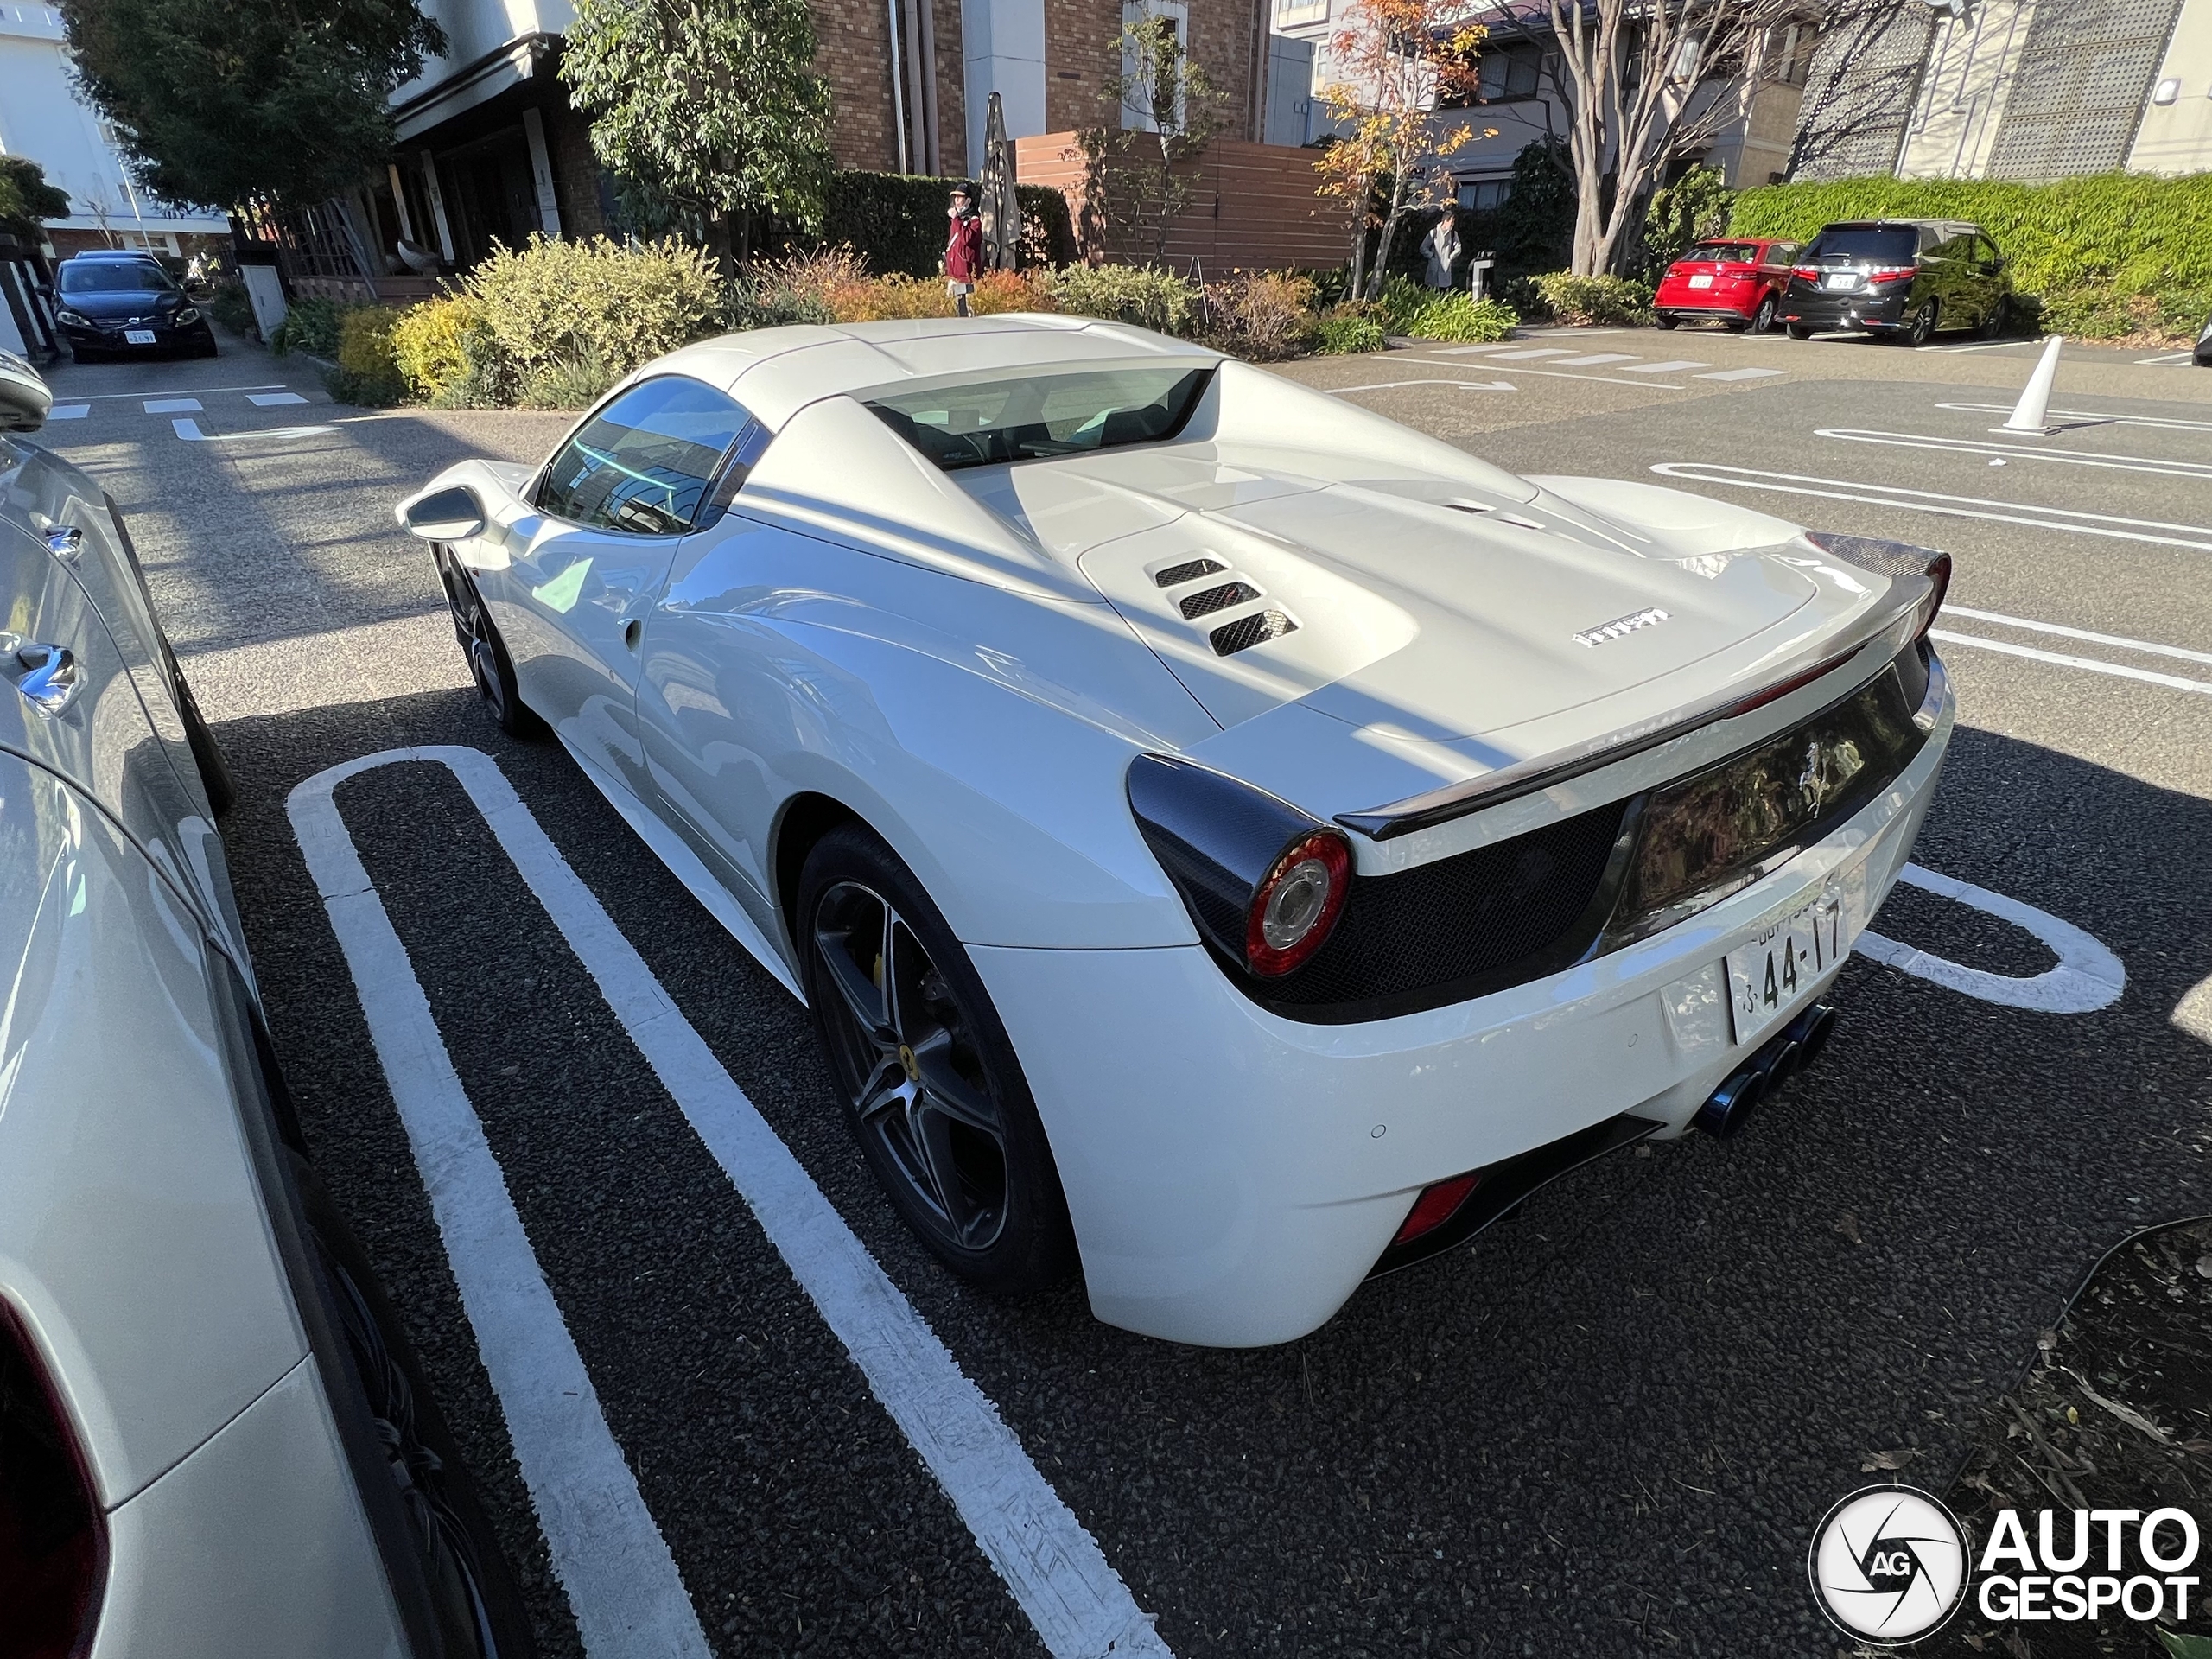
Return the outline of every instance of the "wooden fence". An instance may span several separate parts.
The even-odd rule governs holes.
[[[1350,202],[1317,195],[1316,150],[1219,138],[1181,169],[1192,185],[1186,210],[1169,226],[1165,259],[1178,267],[1198,259],[1209,275],[1234,269],[1327,269],[1349,259],[1355,208]],[[1081,251],[1089,260],[1150,258],[1153,248],[1132,246],[1127,234],[1103,219],[1076,133],[1070,131],[1015,140],[1017,178],[1024,184],[1050,185],[1066,194]]]

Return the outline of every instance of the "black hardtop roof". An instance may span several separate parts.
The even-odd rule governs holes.
[[[1821,231],[1890,228],[1932,228],[1955,232],[1980,232],[1981,227],[1975,222],[1953,219],[1893,218],[1890,219],[1868,219],[1834,221],[1823,226]]]

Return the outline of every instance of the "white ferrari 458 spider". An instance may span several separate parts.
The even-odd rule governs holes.
[[[474,460],[448,470],[397,512],[432,548],[477,684],[510,734],[550,728],[594,784],[747,950],[812,1009],[860,1145],[902,1215],[950,1268],[984,1285],[1019,1290],[1079,1267],[1100,1319],[1192,1344],[1262,1344],[1313,1330],[1369,1278],[1458,1243],[1563,1170],[1643,1135],[1728,1130],[1826,1041],[1828,986],[1907,857],[1935,787],[1954,704],[1928,637],[1949,571],[1944,555],[1830,534],[1641,482],[1516,476],[1348,403],[1184,342],[1077,317],[1005,317],[760,330],[684,347],[631,376],[536,468]]]

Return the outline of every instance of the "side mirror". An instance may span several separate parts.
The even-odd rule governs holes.
[[[45,423],[53,402],[50,389],[27,361],[0,351],[0,431],[38,431]]]
[[[433,542],[452,542],[479,535],[485,528],[486,516],[480,502],[469,488],[458,486],[432,493],[404,507],[400,517],[404,525],[413,536]]]

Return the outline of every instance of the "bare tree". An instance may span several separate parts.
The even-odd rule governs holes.
[[[1567,141],[1578,198],[1571,269],[1580,275],[1597,275],[1615,270],[1633,253],[1645,203],[1670,160],[1695,151],[1745,111],[1758,86],[1784,72],[1779,39],[1789,24],[1814,22],[1823,10],[1818,0],[1541,0],[1541,19],[1553,35],[1551,84],[1566,110]],[[1526,0],[1474,0],[1473,13],[1526,28],[1537,9]]]

